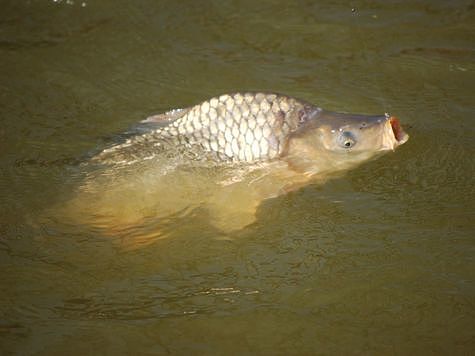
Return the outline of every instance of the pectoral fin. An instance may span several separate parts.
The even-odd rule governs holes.
[[[213,226],[225,233],[229,233],[238,231],[250,225],[256,221],[256,213],[259,202],[255,201],[250,201],[245,204],[240,203],[237,207],[228,203],[227,205],[215,204],[209,206],[210,221]]]

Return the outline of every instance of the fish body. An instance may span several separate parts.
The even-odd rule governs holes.
[[[204,207],[209,211],[212,224],[223,231],[238,230],[254,221],[256,209],[263,200],[297,189],[317,177],[325,177],[334,172],[347,170],[384,152],[391,151],[408,140],[408,135],[402,130],[398,119],[387,114],[370,116],[331,112],[299,99],[271,93],[237,93],[217,96],[188,108],[171,110],[165,113],[152,116],[143,121],[140,129],[120,143],[114,144],[95,155],[90,161],[108,167],[107,172],[88,180],[82,187],[73,204],[78,216],[85,217],[89,225],[98,226],[113,235],[121,235],[142,223],[145,217],[161,219],[192,207]],[[179,162],[188,167],[194,167],[194,162],[202,160],[230,168],[224,176],[205,173],[200,176],[192,169],[179,169],[169,162]],[[126,172],[121,168],[124,163],[132,168]],[[259,167],[245,171],[241,167]],[[164,234],[157,232],[151,240]]]

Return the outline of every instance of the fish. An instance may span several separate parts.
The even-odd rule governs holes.
[[[73,204],[77,216],[88,216],[87,223],[124,240],[127,234],[134,235],[130,240],[143,244],[165,236],[159,222],[142,237],[145,221],[164,221],[178,213],[199,207],[208,210],[210,224],[227,234],[242,229],[256,221],[256,211],[263,201],[293,191],[318,180],[323,181],[338,172],[343,172],[395,149],[408,141],[409,136],[403,129],[398,118],[389,114],[369,115],[332,112],[294,97],[273,93],[245,92],[215,96],[196,105],[150,116],[141,122],[138,128],[128,133],[121,142],[117,142],[103,149],[88,160],[88,164],[104,167],[99,175],[91,175],[79,189]]]

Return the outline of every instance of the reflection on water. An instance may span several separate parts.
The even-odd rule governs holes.
[[[473,349],[474,307],[474,189],[473,106],[474,78],[474,7],[472,1],[391,3],[279,2],[175,2],[46,1],[5,1],[0,16],[0,115],[0,286],[0,353],[50,354],[75,353],[269,353],[310,354],[316,353],[468,353]],[[84,183],[108,178],[100,175],[88,180],[77,161],[149,114],[186,106],[217,94],[239,90],[265,90],[283,92],[333,110],[371,113],[390,112],[400,116],[412,139],[395,152],[327,183],[312,185],[266,202],[258,208],[256,222],[238,233],[225,235],[209,224],[208,210],[186,207],[189,191],[181,198],[184,207],[166,221],[167,238],[131,251],[121,249],[99,230],[64,220],[65,210],[53,210],[72,199]],[[155,203],[153,173],[132,171],[126,193]],[[199,179],[208,188],[209,174],[185,171],[169,185]],[[140,179],[146,180],[139,190],[133,188]],[[122,235],[133,235],[137,225]],[[105,191],[116,189],[112,181]],[[180,201],[167,192],[174,204]]]

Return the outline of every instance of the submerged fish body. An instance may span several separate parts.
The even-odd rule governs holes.
[[[386,151],[390,151],[407,141],[408,135],[402,130],[398,119],[386,114],[374,116],[330,112],[306,102],[283,95],[263,93],[236,93],[212,98],[192,107],[174,110],[150,117],[143,121],[141,129],[120,143],[110,146],[93,157],[90,161],[108,167],[108,173],[88,179],[71,204],[75,212],[86,224],[98,227],[112,235],[122,237],[130,233],[130,226],[140,226],[145,219],[160,219],[194,207],[205,208],[209,213],[211,224],[226,232],[238,230],[254,221],[257,207],[264,200],[301,187],[317,177],[324,179],[331,173],[351,168]],[[196,167],[195,161],[212,162],[212,168],[221,165],[228,168],[225,175],[205,173],[199,175],[192,169],[178,169],[177,163],[187,162],[186,167]],[[164,236],[159,228],[150,235],[150,228],[143,239],[151,241]],[[124,164],[131,169],[125,171]]]

